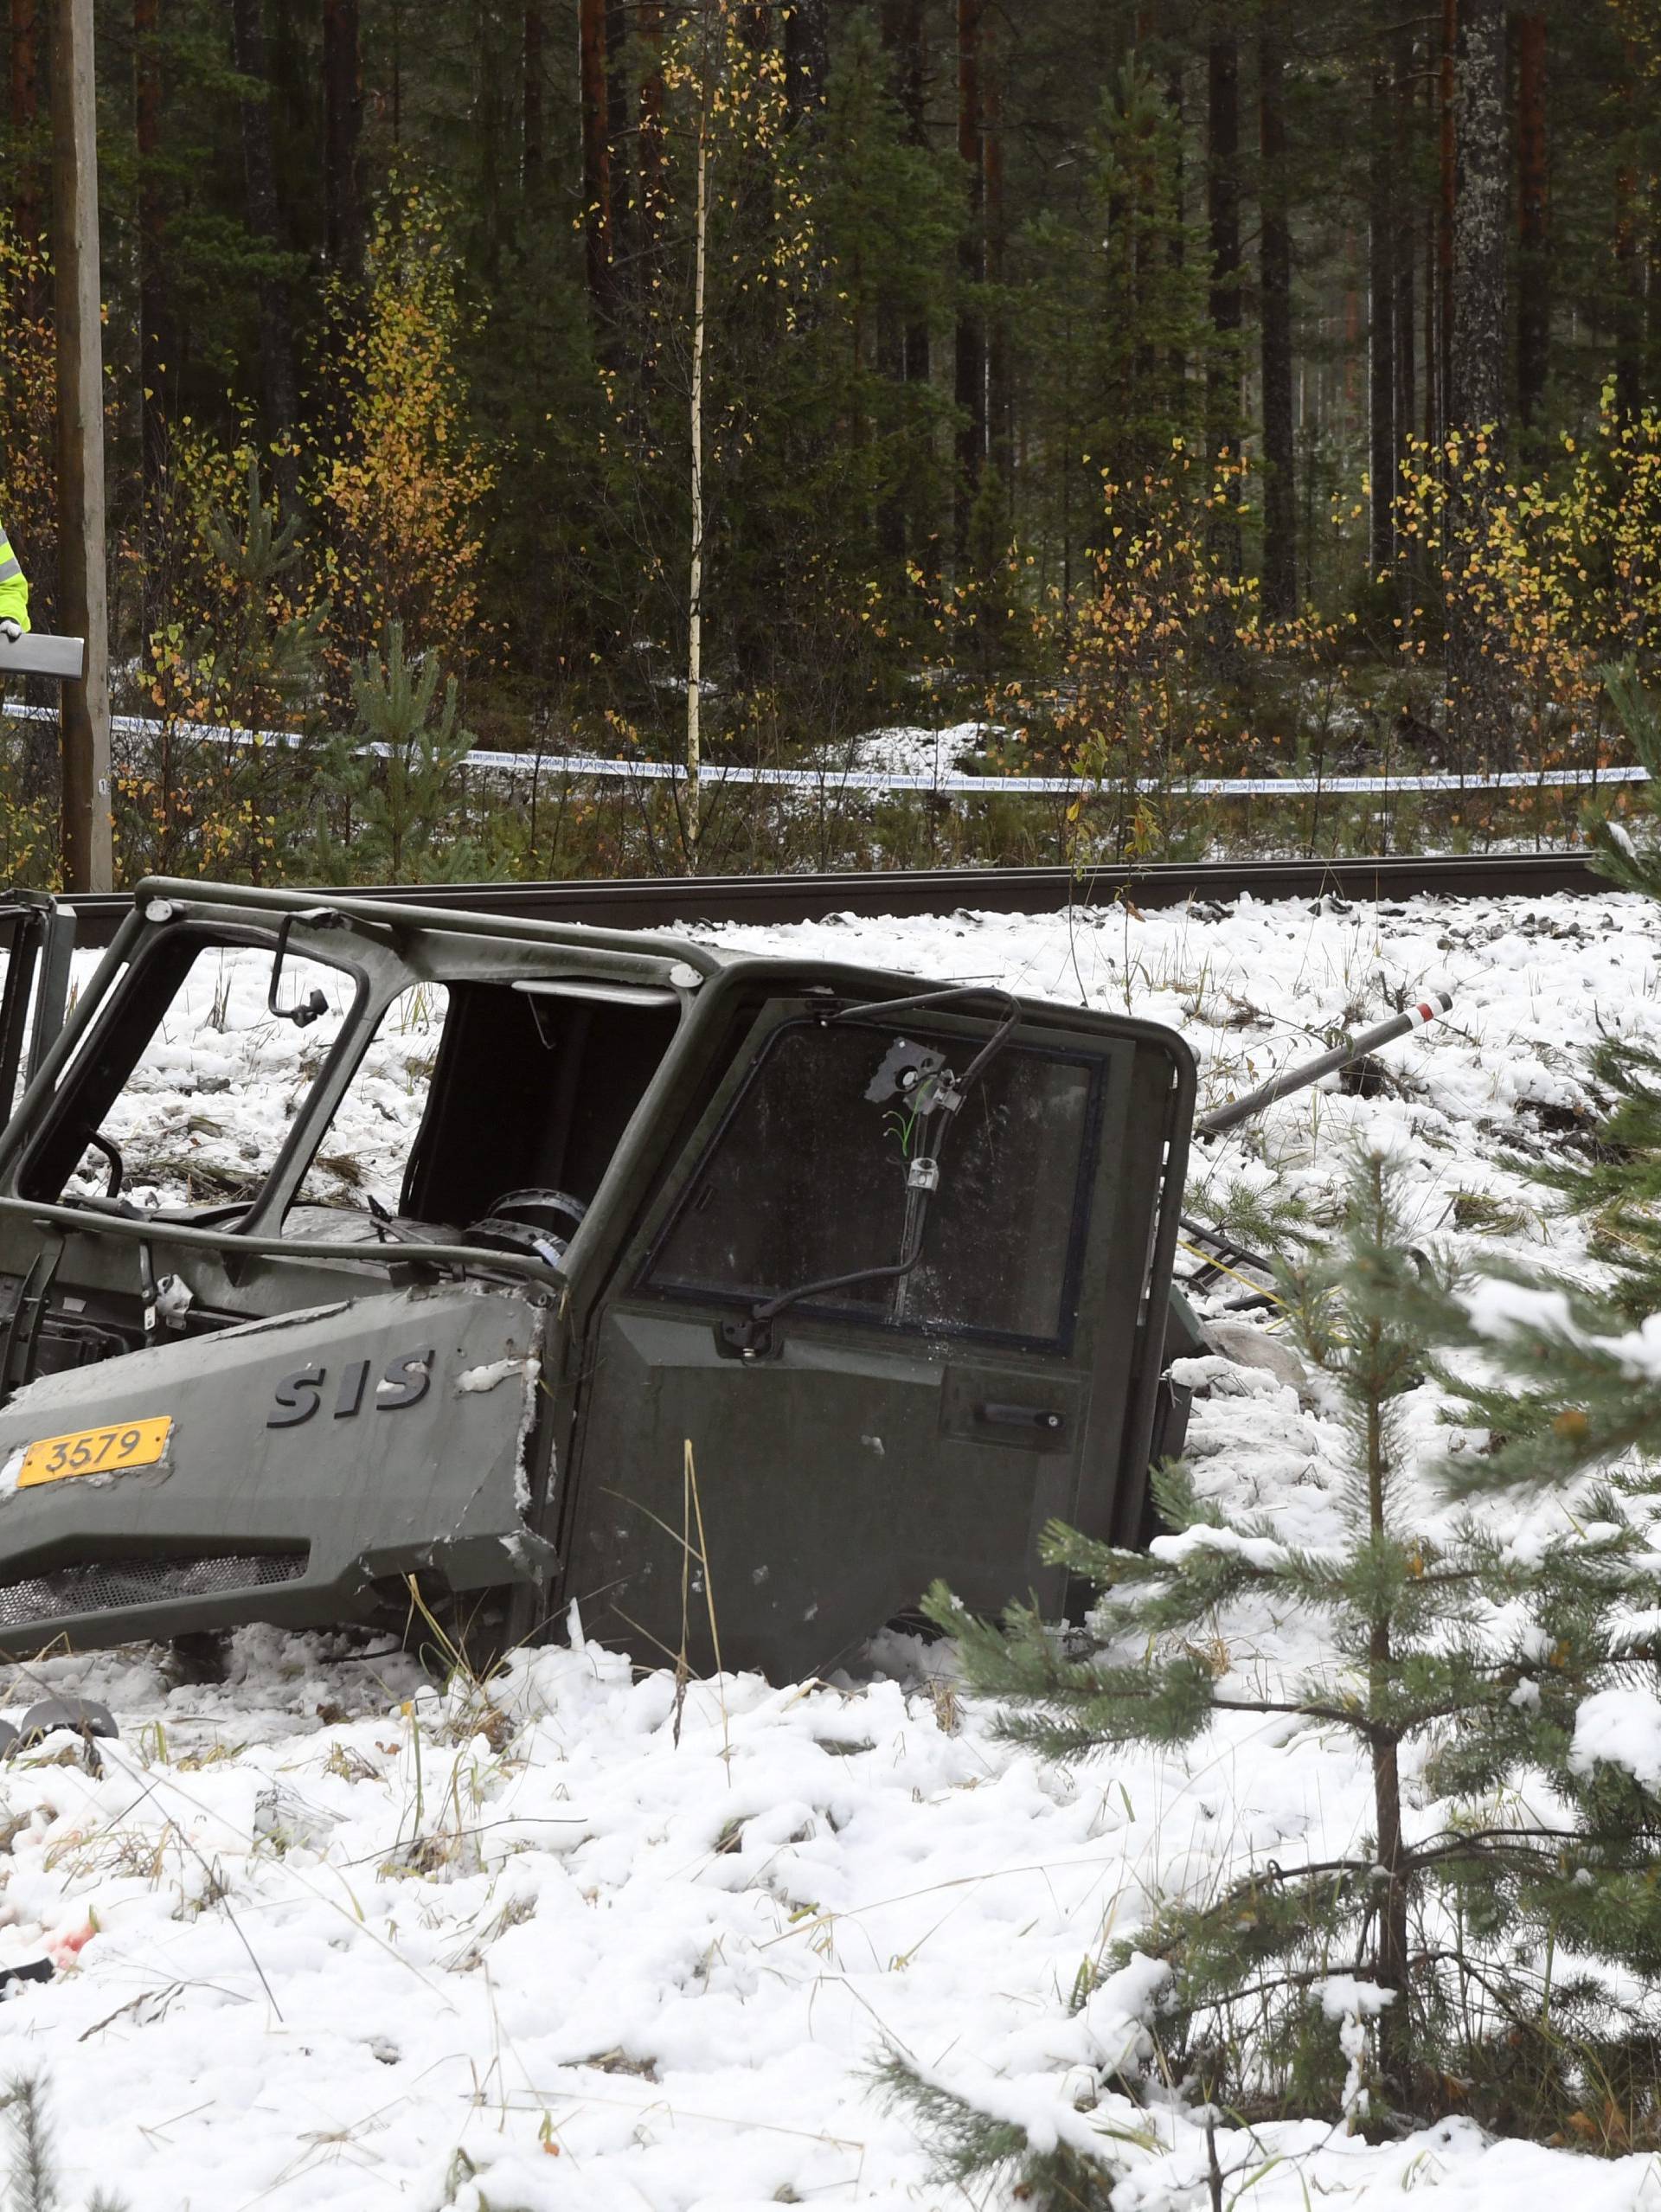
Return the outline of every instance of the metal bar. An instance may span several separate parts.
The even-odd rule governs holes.
[[[0,1178],[35,1132],[36,1111],[54,1092],[57,1080],[117,979],[144,932],[144,923],[128,901],[123,900],[119,924],[108,933],[103,957],[91,978],[79,992],[74,1007],[39,1065],[31,1065],[22,1098],[15,1104],[11,1117],[0,1125]]]
[[[561,913],[521,912],[513,901],[493,902],[485,886],[476,904],[463,900],[427,900],[426,888],[418,888],[410,904],[401,890],[382,896],[371,890],[302,891],[150,877],[138,886],[131,898],[144,908],[158,900],[192,908],[231,907],[247,909],[253,916],[301,915],[325,903],[329,910],[384,932],[420,928],[465,932],[503,940],[578,946],[586,952],[605,952],[620,971],[645,983],[666,983],[670,968],[689,966],[705,977],[725,965],[720,956],[696,946],[643,944],[638,935],[606,934],[586,926],[577,933]]]
[[[1219,1135],[1256,1116],[1276,1100],[1306,1087],[1431,1021],[1451,1008],[1453,994],[1442,991],[1328,1052],[1285,1070],[1252,1093],[1196,1119],[1196,1134]]]
[[[478,1247],[415,1241],[340,1243],[291,1237],[241,1235],[235,1231],[196,1228],[152,1214],[123,1215],[93,1208],[0,1196],[0,1215],[28,1221],[35,1227],[138,1243],[161,1243],[215,1252],[223,1258],[257,1257],[363,1267],[467,1268],[477,1273],[507,1275],[562,1293],[566,1277],[542,1261],[511,1252]]]
[[[76,938],[77,920],[74,912],[50,902],[42,920],[42,953],[28,1064],[30,1080],[42,1066],[63,1027]],[[8,1093],[7,1112],[11,1101]]]
[[[42,908],[25,894],[12,908],[13,934],[7,959],[3,993],[0,993],[0,1119],[9,1119],[16,1099],[18,1076],[22,1065],[25,1029],[43,933]]]

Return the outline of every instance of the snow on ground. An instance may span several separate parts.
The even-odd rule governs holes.
[[[969,721],[936,729],[910,725],[892,726],[865,733],[849,744],[825,748],[823,757],[827,769],[845,774],[856,771],[866,775],[946,778],[959,772],[972,755],[999,733],[983,722]]]
[[[487,1702],[427,1686],[405,1660],[343,1641],[245,1632],[225,1685],[182,1683],[150,1647],[20,1669],[5,1689],[14,1713],[48,1687],[107,1696],[123,1728],[93,1776],[62,1738],[0,1770],[0,1966],[50,1955],[61,1971],[0,2003],[0,2074],[40,2068],[49,2079],[69,2205],[102,2183],[141,2212],[407,2207],[414,2212],[752,2212],[779,2202],[947,2209],[908,2116],[883,2109],[869,2072],[886,2046],[1040,2131],[1125,2130],[1122,2212],[1171,2212],[1202,2202],[1203,2143],[1183,2120],[1099,2093],[1101,2072],[1135,2043],[1134,1991],[1111,1981],[1076,2010],[1102,1956],[1166,1894],[1205,1894],[1257,1857],[1341,1850],[1366,1826],[1367,1792],[1348,1744],[1281,1720],[1221,1723],[1185,1757],[1115,1756],[1066,1773],[994,1741],[987,1713],[953,1689],[946,1653],[884,1638],[856,1677],[790,1687],[744,1677],[690,1686],[677,1744],[672,1681],[586,1644],[576,1624],[569,1645],[523,1657]],[[1577,1050],[1605,1028],[1659,1035],[1653,909],[1617,898],[1344,907],[1241,902],[1227,912],[862,921],[704,933],[732,946],[812,951],[1150,1016],[1182,1027],[1201,1061],[1202,1096],[1221,1099],[1408,995],[1452,989],[1453,1014],[1389,1052],[1390,1086],[1372,1097],[1303,1095],[1197,1158],[1194,1208],[1238,1178],[1330,1202],[1351,1139],[1392,1145],[1414,1165],[1420,1227],[1524,1258],[1575,1260],[1576,1247],[1498,1157],[1499,1142],[1560,1142],[1587,1108]],[[1308,2123],[1226,2137],[1222,2155],[1251,2212],[1432,2192],[1441,2212],[1505,2212],[1561,2201],[1610,2210],[1661,2202],[1656,2164],[1492,2143],[1459,2122],[1376,2148]],[[144,1180],[176,1189],[183,1158],[256,1167],[317,1038],[266,1023],[255,998],[192,980],[126,1137],[154,1143]],[[1209,1365],[1215,1393],[1196,1402],[1192,1455],[1206,1490],[1233,1510],[1270,1508],[1284,1534],[1317,1542],[1334,1532],[1340,1441],[1324,1406],[1260,1371]],[[329,1147],[340,1196],[384,1186],[418,1097],[423,1009],[384,1037]],[[1265,1612],[1226,1623],[1230,1664],[1251,1679],[1310,1655]],[[1436,1410],[1425,1391],[1409,1410],[1426,1437]]]

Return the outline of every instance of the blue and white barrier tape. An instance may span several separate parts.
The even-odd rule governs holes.
[[[1134,789],[1196,798],[1389,796],[1397,793],[1476,793],[1505,790],[1553,789],[1647,781],[1649,773],[1639,766],[1599,768],[1569,767],[1469,777],[1439,773],[1401,776],[1214,777],[1179,780],[1140,777]],[[1126,790],[1121,781],[1093,782],[1076,778],[917,773],[863,769],[856,766],[791,769],[714,763],[705,766],[700,779],[705,787],[763,786],[820,792],[920,792],[948,797],[1049,796],[1084,798]],[[685,782],[684,763],[573,753],[510,752],[478,747],[467,755],[467,766],[523,777],[551,776],[570,781]],[[210,743],[292,747],[302,742],[299,734],[179,721],[173,726],[181,737]],[[135,739],[159,736],[165,725],[152,717],[112,715],[112,734]],[[17,703],[3,709],[8,719],[57,721],[57,709]],[[360,749],[383,756],[391,748],[375,742]]]

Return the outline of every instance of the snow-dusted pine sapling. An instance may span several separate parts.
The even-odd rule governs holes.
[[[1639,1318],[1661,1310],[1661,1054],[1633,1036],[1606,1031],[1588,1057],[1588,1074],[1615,1101],[1587,1157],[1566,1156],[1532,1169],[1536,1178],[1557,1190],[1570,1209],[1588,1217],[1594,1252],[1613,1262],[1616,1272],[1610,1298],[1626,1314]],[[1636,807],[1632,833],[1606,813],[1592,820],[1595,867],[1621,888],[1661,901],[1661,839],[1654,834],[1661,805],[1661,715],[1630,663],[1605,669],[1605,683],[1619,719],[1652,780],[1629,792]]]
[[[59,2181],[45,2078],[38,2074],[16,2077],[0,2093],[0,2108],[10,2125],[10,2153],[3,2212],[67,2212]],[[125,2200],[99,2187],[85,2201],[85,2212],[128,2212]]]
[[[1282,1288],[1305,1352],[1331,1379],[1350,1440],[1342,1541],[1323,1548],[1286,1540],[1273,1510],[1228,1523],[1178,1467],[1156,1478],[1157,1499],[1170,1530],[1144,1553],[1114,1549],[1052,1524],[1046,1554],[1099,1587],[1092,1657],[1068,1657],[1051,1625],[1019,1608],[1000,1627],[966,1617],[938,1586],[928,1610],[957,1637],[972,1686],[1007,1702],[1003,1732],[1053,1757],[1076,1760],[1111,1746],[1191,1744],[1222,1714],[1281,1715],[1352,1739],[1371,1772],[1372,1829],[1349,1850],[1300,1866],[1266,1862],[1219,1897],[1165,1910],[1136,1943],[1172,1965],[1172,2037],[1226,2055],[1209,2068],[1211,2087],[1256,2102],[1280,2093],[1304,2106],[1333,2098],[1347,2063],[1351,2106],[1363,2070],[1357,2024],[1376,2017],[1379,2083],[1400,2112],[1433,2101],[1440,2029],[1461,1972],[1437,1897],[1511,1847],[1476,1825],[1414,1834],[1404,1810],[1403,1766],[1451,1728],[1475,1739],[1508,1711],[1521,1676],[1511,1651],[1495,1652],[1489,1632],[1492,1608],[1524,1600],[1537,1565],[1515,1559],[1472,1523],[1436,1536],[1398,1436],[1399,1401],[1424,1377],[1423,1309],[1440,1307],[1441,1289],[1411,1252],[1402,1195],[1386,1161],[1367,1157],[1352,1170],[1341,1233],[1327,1251],[1283,1273]],[[1314,1619],[1325,1657],[1283,1680],[1235,1667],[1228,1647],[1232,1607],[1255,1598]]]
[[[1619,1963],[1652,1978],[1661,1968],[1661,1055],[1637,1038],[1606,1034],[1590,1055],[1590,1074],[1615,1098],[1586,1152],[1534,1170],[1588,1221],[1603,1277],[1595,1288],[1562,1278],[1491,1279],[1465,1291],[1441,1332],[1481,1355],[1459,1383],[1459,1417],[1491,1431],[1491,1449],[1449,1461],[1447,1484],[1496,1524],[1530,1514],[1549,1534],[1549,1550],[1534,1578],[1531,1628],[1545,1662],[1520,1673],[1518,1693],[1482,1732],[1458,1729],[1438,1762],[1438,1778],[1471,1795],[1529,1766],[1550,1786],[1535,1856],[1510,1851],[1491,1909],[1547,1930],[1555,1952]],[[1599,864],[1624,888],[1661,900],[1661,844],[1602,824]],[[1652,777],[1661,777],[1661,719],[1629,666],[1605,671],[1617,711]],[[1558,1988],[1552,2001],[1560,2014],[1573,1991]],[[1652,784],[1641,803],[1654,817]],[[1595,1998],[1608,2020],[1606,1991]]]

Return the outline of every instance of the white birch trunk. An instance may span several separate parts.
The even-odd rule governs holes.
[[[703,552],[702,443],[702,368],[704,346],[708,189],[709,80],[709,15],[711,0],[705,0],[702,22],[695,235],[695,291],[690,379],[691,538],[689,608],[685,811],[683,837],[689,872],[696,873],[701,823],[701,688]]]

